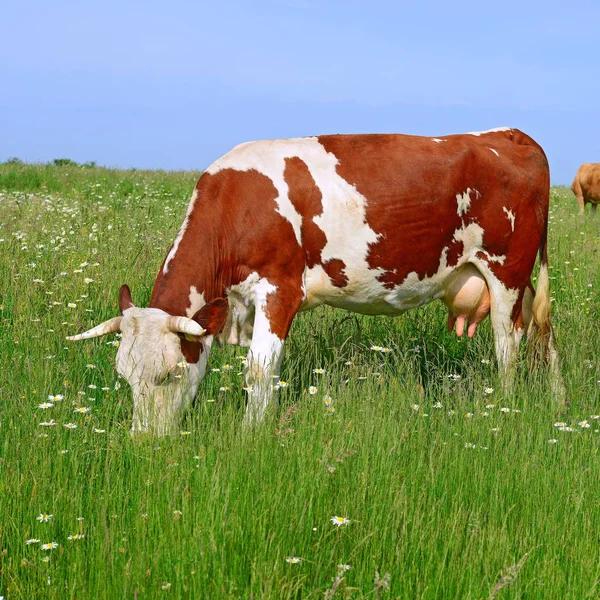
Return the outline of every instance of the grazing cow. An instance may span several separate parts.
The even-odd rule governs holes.
[[[590,203],[592,212],[596,212],[598,204],[600,203],[600,163],[584,163],[578,170],[571,187],[576,196],[577,201],[580,208],[580,213],[584,214],[586,204]]]
[[[440,298],[449,309],[448,327],[472,337],[478,324],[490,313],[498,362],[508,380],[525,329],[538,351],[547,356],[555,375],[558,367],[551,327],[547,251],[549,172],[546,156],[539,145],[520,130],[504,128],[487,132],[433,138],[402,135],[339,135],[243,143],[212,164],[197,182],[184,221],[156,278],[149,308],[134,307],[128,286],[120,288],[119,303],[122,315],[70,339],[79,340],[121,330],[122,338],[117,357],[118,372],[132,385],[134,399],[133,432],[151,430],[160,435],[175,430],[182,411],[189,406],[205,371],[213,339],[249,347],[246,378],[248,389],[247,421],[261,421],[273,392],[273,375],[278,374],[284,343],[296,312],[324,304],[365,314],[395,316]],[[529,280],[539,252],[541,263],[537,294]]]

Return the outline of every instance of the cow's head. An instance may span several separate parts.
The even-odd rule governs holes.
[[[73,341],[92,338],[116,332],[122,333],[116,360],[118,373],[127,380],[132,389],[134,403],[131,433],[151,431],[157,435],[163,435],[175,431],[182,414],[189,406],[196,392],[198,384],[205,373],[208,355],[213,336],[220,331],[227,315],[227,302],[221,298],[208,303],[190,318],[181,316],[173,316],[158,308],[138,308],[133,303],[128,286],[122,285],[119,294],[119,305],[122,316],[113,318],[83,333],[66,338]],[[198,362],[186,363],[181,346],[183,338],[193,344],[201,344]]]

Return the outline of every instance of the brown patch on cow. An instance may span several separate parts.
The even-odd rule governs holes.
[[[295,209],[302,216],[301,233],[302,245],[306,254],[307,265],[310,269],[321,262],[321,253],[327,242],[325,234],[312,219],[322,214],[323,210],[322,203],[322,194],[315,182],[305,162],[297,157],[285,159],[284,179],[288,185],[288,196]]]
[[[464,252],[464,243],[459,240],[453,240],[453,242],[448,250],[447,255],[447,262],[448,266],[453,266],[457,265],[458,261]]]
[[[190,287],[195,286],[199,293],[203,293],[207,303],[225,295],[228,288],[241,282],[254,272],[277,288],[277,293],[268,295],[267,310],[272,332],[285,337],[291,321],[301,302],[305,256],[297,241],[291,223],[277,212],[276,200],[278,192],[270,178],[255,170],[241,171],[225,169],[214,174],[203,174],[196,186],[198,193],[194,207],[189,217],[187,228],[167,273],[160,271],[156,279],[150,303],[151,307],[159,308],[172,315],[185,315],[190,303],[189,297]],[[188,362],[198,362],[200,344],[183,339],[181,343],[182,351]]]
[[[323,268],[327,274],[333,286],[340,288],[345,287],[348,283],[348,278],[345,272],[346,264],[340,259],[331,259],[322,264]]]
[[[201,354],[203,350],[202,344],[198,342],[194,342],[187,340],[183,334],[178,334],[181,341],[181,350],[183,355],[185,359],[188,364],[193,364],[197,363]]]

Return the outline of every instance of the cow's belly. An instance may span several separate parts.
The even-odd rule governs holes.
[[[321,304],[325,304],[338,308],[369,315],[382,315],[395,316],[443,297],[447,286],[447,279],[451,274],[451,269],[446,276],[421,280],[417,276],[413,277],[409,276],[403,284],[390,289],[385,287],[377,278],[379,270],[366,270],[358,273],[354,272],[344,287],[334,286],[322,267],[316,266],[306,272],[304,281],[305,289],[305,299],[300,310],[309,310]]]
[[[402,284],[391,289],[386,288],[377,279],[377,271],[368,271],[361,275],[353,278],[343,287],[334,287],[320,266],[310,270],[305,275],[305,290],[306,298],[300,310],[308,310],[320,304],[324,304],[368,315],[384,315],[395,316],[438,299],[442,299],[449,311],[448,325],[450,329],[456,324],[457,335],[462,336],[464,328],[468,323],[468,335],[472,337],[478,324],[486,318],[490,310],[490,293],[484,278],[476,267],[468,262],[456,268],[449,268],[433,277],[420,279],[415,273],[411,273]]]

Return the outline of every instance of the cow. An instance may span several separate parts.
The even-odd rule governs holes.
[[[584,214],[586,204],[590,203],[592,212],[596,212],[600,199],[600,163],[584,163],[579,168],[572,184],[571,188],[575,195],[580,209],[580,213]]]
[[[131,384],[134,401],[132,432],[152,431],[156,435],[172,433],[194,397],[206,369],[213,340],[249,347],[245,377],[248,394],[245,423],[261,422],[272,398],[286,338],[295,315],[323,304],[369,315],[395,316],[440,298],[449,309],[448,327],[472,337],[479,323],[490,314],[498,363],[505,381],[509,382],[523,333],[558,378],[558,357],[551,327],[547,246],[549,194],[549,167],[541,146],[518,129],[502,128],[485,132],[439,137],[424,137],[396,134],[334,135],[242,143],[212,164],[197,181],[182,225],[156,277],[148,309],[136,307],[126,284],[119,291],[120,315],[68,340],[81,340],[119,331],[123,333],[116,361],[119,374]],[[537,293],[532,286],[531,276],[538,254],[540,265]]]

